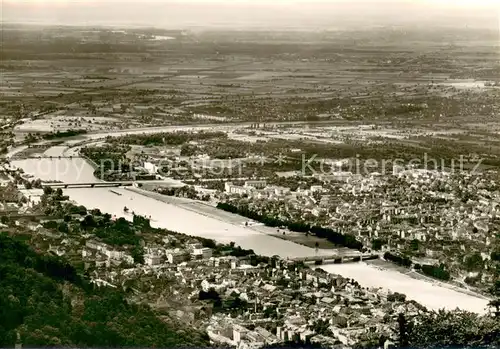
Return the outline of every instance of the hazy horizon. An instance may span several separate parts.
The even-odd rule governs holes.
[[[430,0],[372,0],[354,1],[338,0],[306,2],[302,1],[284,0],[267,3],[260,1],[189,1],[155,0],[118,2],[114,0],[88,1],[62,0],[2,0],[1,17],[3,23],[27,23],[65,25],[151,26],[167,28],[217,26],[247,28],[282,28],[287,27],[328,29],[347,28],[380,25],[426,25],[488,28],[500,30],[500,0],[488,0],[478,1],[464,0],[458,1],[444,0],[431,2]]]

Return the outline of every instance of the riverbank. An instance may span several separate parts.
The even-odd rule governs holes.
[[[260,223],[244,225],[251,220],[242,216],[221,210],[211,205],[206,203],[188,199],[168,196],[142,189],[132,188],[125,188],[126,190],[134,192],[138,194],[143,195],[162,202],[179,205],[183,205],[187,209],[197,213],[202,214],[215,219],[232,222],[250,229],[287,241],[311,248],[316,248],[316,243],[318,243],[318,248],[330,253],[338,251],[340,249],[344,250],[345,248],[337,246],[325,239],[322,239],[312,235],[307,236],[287,229],[279,229],[268,227]]]
[[[226,222],[230,221],[242,225],[248,220],[244,217],[220,210],[208,204],[187,199],[167,196],[141,189],[133,188],[124,188],[125,190],[149,197],[158,201],[171,204],[179,205],[198,214],[206,215],[208,217],[221,220]],[[360,263],[366,266],[385,273],[396,273],[416,281],[425,283],[433,287],[441,287],[468,296],[484,300],[488,303],[491,299],[483,295],[460,287],[455,285],[434,279],[383,260],[373,260]],[[276,233],[274,229],[261,225],[245,227],[246,228],[288,241],[293,242],[293,240],[289,240],[280,234]],[[320,248],[317,254],[325,254],[339,251],[339,248],[327,249]],[[363,278],[357,280],[362,284]],[[328,267],[330,265],[325,265],[320,268]],[[345,250],[345,248],[340,249]]]
[[[186,200],[162,196],[163,202],[123,188],[112,189],[123,195],[118,195],[105,188],[84,189],[65,189],[64,193],[73,201],[88,208],[96,208],[117,217],[132,218],[123,212],[124,206],[140,215],[151,217],[152,226],[210,239],[223,243],[234,242],[243,248],[254,250],[256,254],[267,256],[277,255],[283,258],[303,257],[317,255],[331,254],[331,250],[314,249],[285,240],[264,232],[268,227],[261,226],[245,227],[246,218],[234,216],[213,207],[194,205]],[[321,266],[325,271],[355,280],[364,287],[380,288],[406,294],[408,299],[414,300],[431,309],[444,309],[451,310],[456,308],[477,313],[485,313],[488,301],[484,299],[468,295],[390,270],[380,270],[366,263],[350,263],[346,264],[332,264]],[[81,181],[94,181],[93,169],[84,159],[28,159],[17,163],[24,171],[38,178],[52,181],[57,180],[75,182],[75,178]],[[67,148],[59,146],[48,151],[54,156],[57,152],[61,153]],[[208,212],[200,213],[202,206]],[[215,218],[213,209],[218,211]]]
[[[378,260],[374,260],[366,261],[367,264],[376,268],[380,270],[388,270],[395,271],[408,276],[416,280],[423,281],[437,285],[440,287],[445,287],[452,290],[468,295],[475,297],[484,299],[489,302],[492,299],[487,296],[478,292],[466,289],[450,282],[446,282],[432,278],[407,268],[396,265],[394,263],[380,259]]]
[[[459,309],[485,315],[488,311],[488,306],[489,300],[480,295],[475,295],[465,292],[461,289],[452,288],[438,282],[416,278],[410,275],[373,265],[368,262],[337,264],[331,264],[319,266],[324,270],[330,273],[338,274],[355,280],[364,287],[382,288],[394,292],[405,294],[409,300],[413,300],[432,310],[446,309],[451,310]]]

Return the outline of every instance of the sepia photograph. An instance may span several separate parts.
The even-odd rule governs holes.
[[[261,349],[500,349],[500,0],[0,0],[0,348]]]

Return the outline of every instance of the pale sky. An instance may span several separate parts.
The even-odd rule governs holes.
[[[32,22],[48,24],[146,25],[163,27],[184,26],[226,25],[272,27],[291,26],[339,27],[364,25],[440,24],[447,25],[452,24],[472,26],[477,25],[490,28],[499,28],[500,8],[500,0],[0,0],[0,19],[4,22]]]
[[[121,3],[126,2],[147,3],[171,3],[175,2],[190,3],[261,3],[278,3],[285,4],[311,2],[322,3],[331,3],[348,2],[345,0],[312,0],[314,1],[301,0],[222,0],[150,0],[143,1],[139,0],[134,1],[128,0],[124,1],[122,0],[2,0],[3,3],[8,3],[15,4],[24,3],[49,6],[56,4],[89,3]],[[420,3],[433,6],[440,5],[445,6],[474,8],[481,7],[492,7],[500,8],[500,0],[390,0],[390,2],[399,3]],[[381,0],[349,0],[350,3],[377,3]]]

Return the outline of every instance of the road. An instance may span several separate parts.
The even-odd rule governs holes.
[[[325,125],[336,124],[338,123],[344,125],[351,123],[356,124],[360,122],[351,122],[342,120],[342,122],[334,120],[312,121],[303,121],[300,120],[296,121],[241,121],[221,123],[191,124],[147,127],[141,128],[132,128],[120,130],[111,130],[104,133],[101,131],[95,131],[87,133],[86,135],[103,135],[104,139],[107,135],[112,136],[115,134],[140,133],[164,132],[180,130],[220,129],[232,129],[244,127],[248,127],[257,123],[269,127],[304,125]]]
[[[110,130],[105,132],[99,131],[90,132],[84,135],[77,136],[86,139],[78,143],[71,139],[67,139],[63,140],[64,144],[69,145],[70,143],[73,147],[87,145],[104,140],[108,137],[117,137],[130,134],[147,134],[164,132],[183,131],[194,131],[211,130],[215,129],[225,131],[231,131],[238,128],[247,127],[255,124],[256,122],[245,121],[247,122],[230,122],[222,124],[218,123],[173,125],[165,126],[158,126],[139,128],[132,128],[120,130]],[[340,121],[330,120],[324,121],[289,121],[259,122],[257,123],[264,124],[268,127],[272,127],[302,125],[320,125],[341,123]],[[4,156],[9,159],[18,153],[28,148],[28,145],[23,146],[19,143],[10,148],[9,152]],[[40,145],[52,144],[53,140],[47,141],[36,142]],[[344,125],[350,122],[342,121]],[[356,121],[351,123],[358,124]]]
[[[187,183],[194,182],[208,183],[212,182],[229,181],[240,181],[261,180],[266,180],[269,178],[267,177],[261,177],[255,178],[245,177],[241,177],[239,178],[196,178],[182,179],[182,181]]]

